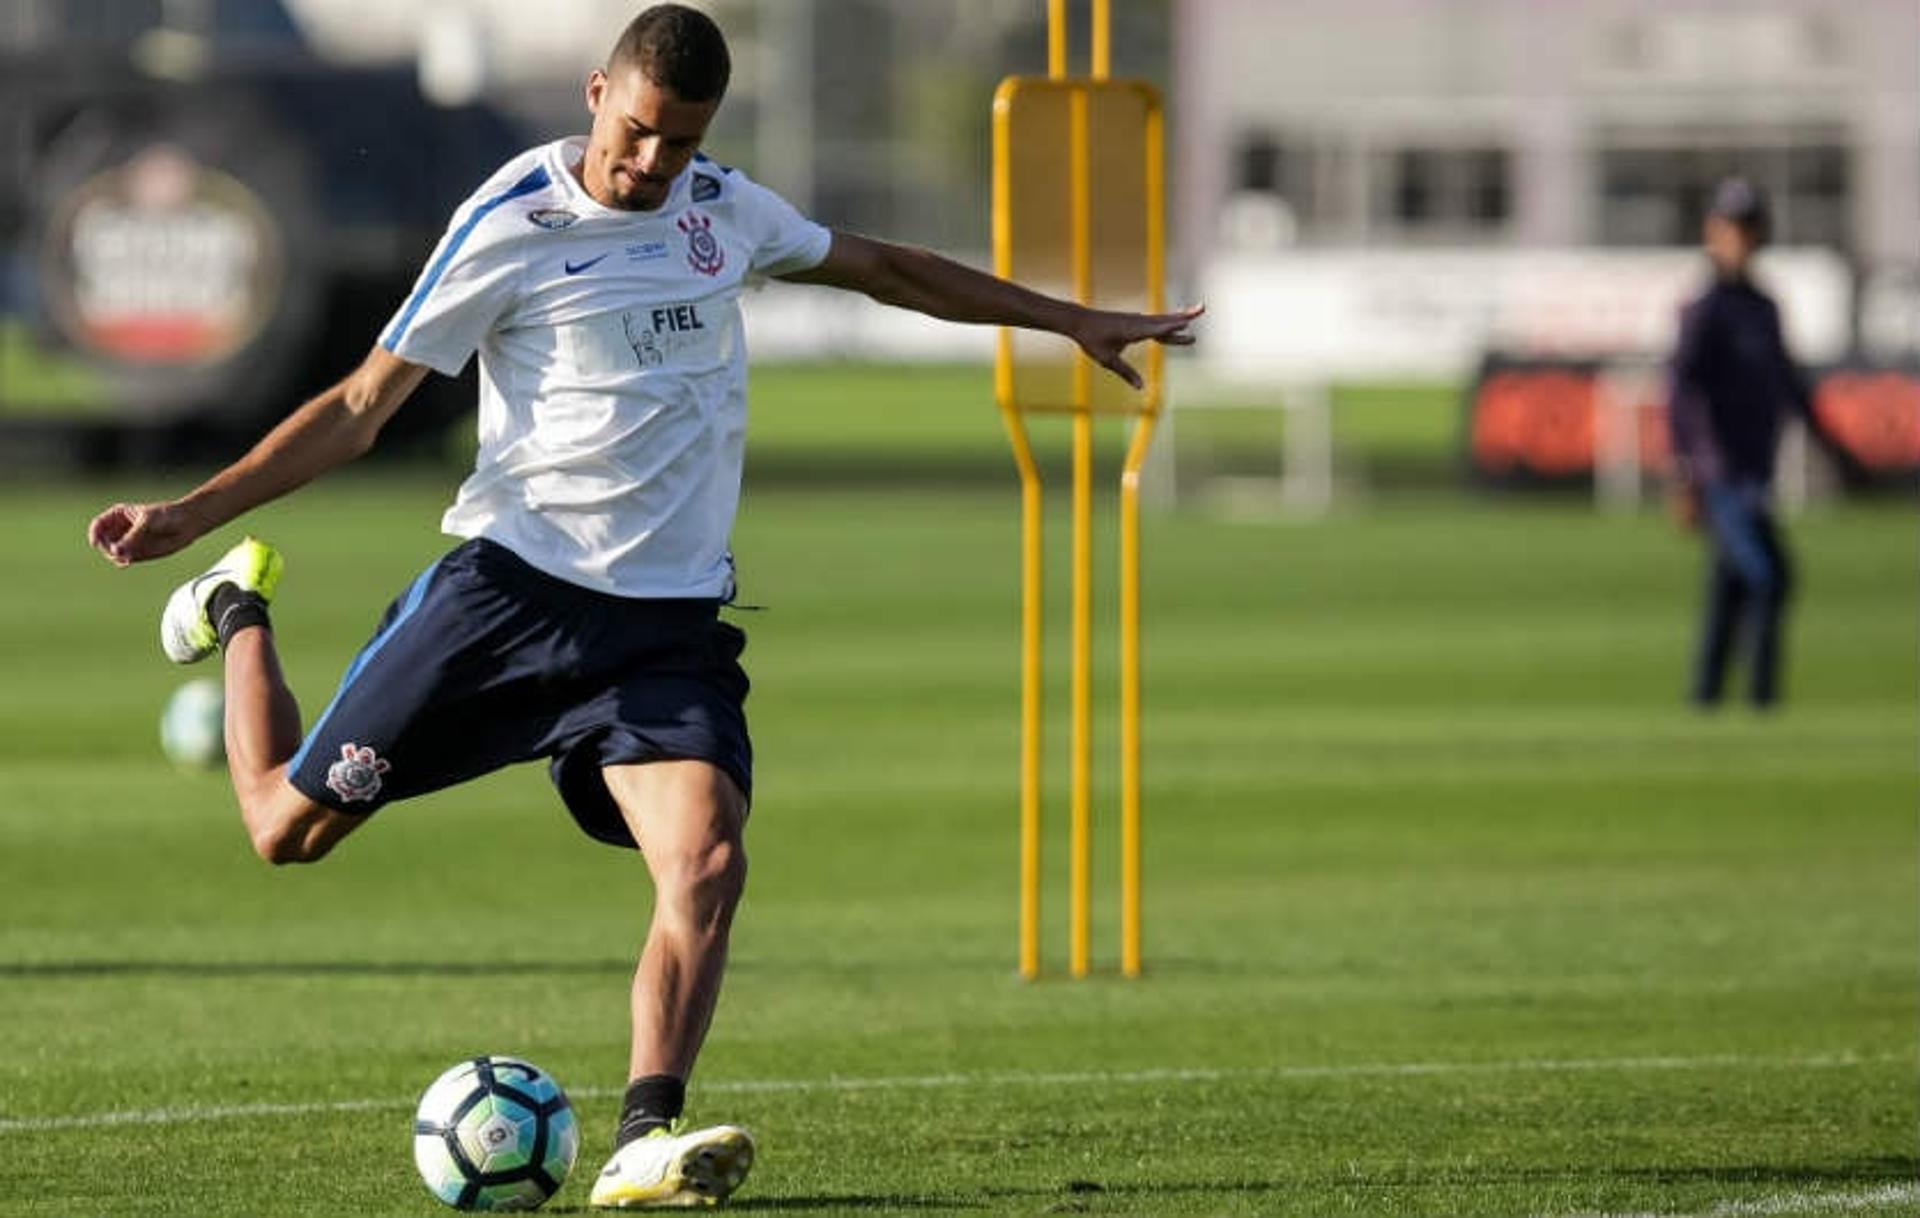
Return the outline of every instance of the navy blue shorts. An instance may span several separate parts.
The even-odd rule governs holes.
[[[520,762],[546,757],[554,783],[579,826],[597,840],[630,848],[636,845],[599,771],[605,765],[675,759],[710,761],[751,795],[751,747],[743,708],[750,685],[738,662],[746,635],[720,618],[712,600],[635,600],[589,590],[540,572],[497,543],[476,539],[459,546],[430,567],[391,605],[287,768],[291,785],[316,802],[348,814],[368,814],[390,801],[420,795]]]

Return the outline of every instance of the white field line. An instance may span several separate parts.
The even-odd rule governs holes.
[[[1856,1190],[1818,1190],[1769,1194],[1759,1197],[1721,1202],[1697,1213],[1696,1218],[1783,1218],[1790,1215],[1843,1213],[1900,1208],[1895,1212],[1911,1212],[1920,1207],[1920,1183],[1903,1182]],[[1567,1218],[1675,1218],[1675,1215],[1650,1212],[1636,1213],[1585,1213]]]
[[[1915,1207],[1920,1204],[1920,1183],[1902,1182],[1859,1191],[1814,1191],[1774,1194],[1752,1199],[1723,1202],[1706,1211],[1708,1218],[1735,1218],[1867,1210],[1891,1206]]]
[[[1908,1055],[1832,1054],[1780,1057],[1722,1055],[1408,1063],[1368,1063],[1238,1068],[1169,1068],[1122,1071],[952,1073],[932,1075],[714,1081],[695,1085],[695,1093],[709,1095],[955,1089],[983,1086],[1071,1086],[1476,1075],[1542,1073],[1647,1072],[1734,1068],[1785,1069],[1837,1069],[1913,1062]],[[295,1103],[250,1103],[0,1118],[0,1135],[130,1125],[172,1125],[269,1116],[289,1116],[409,1108],[418,1098],[390,1097]],[[618,1087],[570,1088],[570,1095],[581,1098],[604,1098],[622,1093]]]

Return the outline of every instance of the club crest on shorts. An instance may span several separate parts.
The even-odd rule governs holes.
[[[710,231],[711,219],[697,212],[689,212],[677,221],[678,227],[687,235],[689,247],[688,260],[692,270],[710,276],[717,274],[724,266],[724,250]]]
[[[389,771],[390,763],[385,759],[378,757],[374,749],[349,742],[341,745],[341,759],[333,763],[328,770],[326,786],[344,800],[351,802],[372,800],[382,788],[381,776]]]

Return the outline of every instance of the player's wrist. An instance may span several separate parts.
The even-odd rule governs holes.
[[[1059,302],[1064,306],[1062,317],[1054,328],[1083,348],[1091,350],[1100,342],[1100,323],[1105,314],[1101,310],[1071,302]]]
[[[164,524],[173,532],[185,538],[186,545],[219,527],[225,520],[209,501],[209,496],[203,491],[197,490],[177,499],[159,505]]]

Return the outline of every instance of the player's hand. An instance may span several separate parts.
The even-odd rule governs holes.
[[[1125,349],[1136,342],[1153,341],[1176,346],[1192,345],[1196,340],[1189,327],[1204,313],[1204,305],[1197,305],[1174,313],[1147,314],[1086,310],[1070,335],[1093,361],[1117,375],[1135,389],[1144,388],[1143,377],[1122,357]]]
[[[1675,480],[1669,492],[1668,500],[1670,513],[1676,525],[1685,532],[1696,532],[1700,530],[1704,513],[1701,491],[1698,484],[1688,479],[1683,478]]]
[[[100,513],[89,523],[88,543],[115,565],[122,567],[174,553],[197,540],[202,531],[185,510],[172,503],[127,504],[116,503]]]

